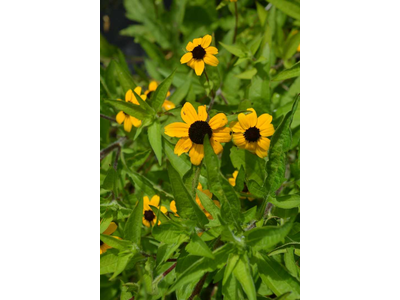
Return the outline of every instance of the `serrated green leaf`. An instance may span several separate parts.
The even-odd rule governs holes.
[[[148,138],[151,146],[157,158],[159,164],[161,167],[162,161],[162,142],[161,127],[160,123],[158,119],[156,119],[148,128]]]
[[[213,259],[215,258],[212,252],[208,247],[206,243],[199,237],[198,237],[197,233],[193,233],[195,234],[192,234],[191,239],[187,246],[185,248],[186,251],[191,254],[196,256],[207,257]]]
[[[152,95],[151,104],[155,112],[161,111],[160,110],[167,96],[167,94],[172,83],[173,78],[175,74],[176,70],[175,70],[163,81],[162,81],[155,91],[154,91]]]
[[[280,81],[300,76],[300,60],[299,62],[292,66],[291,68],[283,70],[274,77],[273,76],[272,81]]]
[[[141,237],[141,229],[143,213],[143,198],[140,198],[132,212],[129,217],[125,225],[124,230],[124,238],[129,240],[136,244],[136,245],[140,245]]]

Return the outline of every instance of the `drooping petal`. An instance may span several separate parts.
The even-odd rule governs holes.
[[[206,121],[206,120],[208,116],[206,109],[206,105],[202,105],[198,107],[198,120],[201,121]]]
[[[192,51],[194,48],[195,47],[193,43],[191,42],[189,42],[186,47],[187,52],[188,51]]]
[[[231,129],[228,127],[224,127],[219,129],[213,130],[212,137],[212,138],[221,143],[225,143],[231,141],[231,133],[230,135]]]
[[[261,148],[262,147],[257,146],[255,151],[256,155],[260,157],[261,158],[263,158],[267,156],[268,155],[268,151]]]
[[[181,117],[185,123],[186,122],[189,126],[198,120],[198,116],[196,111],[193,106],[190,102],[186,102],[182,108],[181,111]]]
[[[241,148],[245,148],[246,144],[248,143],[245,138],[243,134],[241,133],[234,133],[232,136],[232,137],[234,144]]]
[[[273,124],[269,124],[262,129],[260,131],[261,136],[266,137],[272,136],[274,134],[275,130]]]
[[[151,81],[149,85],[149,91],[155,91],[157,89],[158,85],[159,84],[155,81]]]
[[[204,49],[208,47],[208,45],[209,47],[212,41],[212,39],[211,35],[205,35],[203,38],[201,45]]]
[[[208,47],[205,49],[205,50],[207,54],[218,54],[218,49],[216,47],[212,46]]]
[[[188,52],[186,53],[182,56],[180,60],[181,64],[188,63],[193,57],[193,56],[192,52]]]
[[[204,62],[209,65],[213,66],[217,66],[219,63],[219,61],[214,55],[206,53],[206,54],[203,59],[204,59]]]
[[[178,155],[179,156],[184,153],[186,153],[189,151],[193,144],[189,137],[184,137],[186,138],[181,138],[177,143],[174,149],[174,153]]]
[[[210,138],[211,146],[212,146],[214,151],[216,154],[220,154],[223,150],[223,148],[221,144],[219,142],[212,138],[211,140]]]
[[[182,122],[175,122],[166,126],[164,131],[166,135],[173,137],[188,137],[189,131],[189,127],[191,127],[187,124]]]
[[[137,128],[141,126],[142,122],[142,121],[132,116],[130,116],[130,119],[133,125],[133,126]]]
[[[203,144],[193,144],[193,146],[190,151],[189,154],[191,163],[194,165],[200,165],[201,162],[204,156],[204,148]]]
[[[157,207],[159,206],[160,201],[160,197],[158,195],[154,195],[151,199],[149,203],[149,205],[151,205]]]
[[[195,48],[196,46],[201,45],[202,42],[202,38],[197,38],[193,40],[193,44]]]
[[[269,151],[268,150],[270,146],[270,141],[269,139],[265,137],[262,137],[257,141],[258,147],[265,151]]]
[[[107,229],[102,233],[106,235],[112,235],[110,234],[114,233],[117,228],[117,227],[116,223],[112,222],[111,222]]]
[[[175,108],[175,104],[172,102],[168,100],[164,100],[164,102],[162,106],[162,108],[163,108],[167,111],[172,109]]]
[[[128,115],[125,119],[124,124],[124,130],[128,132],[130,132],[132,128],[132,124],[131,120],[129,116]]]
[[[125,115],[123,111],[121,111],[117,114],[116,119],[116,120],[118,124],[122,124],[122,123],[125,119]]]
[[[196,60],[194,66],[195,64],[195,72],[197,76],[201,76],[203,72],[205,67],[204,62],[203,60]]]
[[[228,121],[226,115],[223,113],[218,113],[218,114],[211,118],[209,122],[210,127],[213,129],[217,129],[222,127],[226,125]]]
[[[268,114],[263,114],[259,116],[257,122],[257,128],[261,129],[260,130],[260,131],[267,127],[271,122],[272,120],[272,116]]]

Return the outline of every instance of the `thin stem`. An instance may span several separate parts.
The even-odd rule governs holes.
[[[100,161],[104,159],[107,155],[113,151],[114,149],[122,147],[122,146],[127,140],[127,138],[126,137],[122,137],[115,142],[111,144],[107,147],[104,149],[100,151]]]
[[[116,155],[113,166],[114,169],[117,170],[118,166],[119,157],[121,152],[121,147],[118,147],[117,150]]]
[[[167,276],[176,266],[177,263],[175,263],[161,275],[164,277]]]
[[[196,191],[199,180],[200,173],[201,167],[201,163],[200,165],[195,167],[196,168],[194,178],[193,176],[192,187],[192,194],[195,199],[196,195]]]
[[[194,290],[188,299],[188,300],[192,300],[196,297],[195,296],[199,294],[204,284],[209,273],[207,273],[209,272],[205,273],[201,279],[197,284]]]
[[[208,112],[210,111],[215,101],[215,94],[213,88],[211,88],[210,80],[209,79],[205,69],[204,68],[204,72],[207,82],[208,82],[208,86],[210,87],[211,96],[211,100],[207,111]],[[207,120],[208,121],[209,119],[209,115]]]
[[[114,122],[116,122],[115,118],[113,118],[109,116],[102,114],[100,114],[100,117],[108,120]]]
[[[237,2],[233,3],[235,4],[235,27],[233,41],[233,45],[236,41],[237,32],[238,24],[238,13]]]
[[[228,105],[228,103],[226,99],[222,93],[222,92],[221,88],[219,88],[216,93],[216,96],[220,96],[222,98],[226,105]]]

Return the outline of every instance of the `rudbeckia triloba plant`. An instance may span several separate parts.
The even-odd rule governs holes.
[[[167,299],[277,299],[300,300],[300,51],[300,26],[299,1],[277,1],[234,0],[152,1],[126,0],[103,8],[109,11],[122,12],[121,18],[129,18],[129,27],[116,30],[118,37],[109,32],[106,37],[115,41],[132,40],[120,49],[101,35],[100,44],[100,283],[101,299]],[[112,13],[109,17],[111,26],[119,26]]]

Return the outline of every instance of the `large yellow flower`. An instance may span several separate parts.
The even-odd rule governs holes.
[[[149,85],[149,86],[148,90],[143,93],[147,96],[147,97],[150,101],[152,93],[157,89],[158,85],[159,84],[155,81],[151,81]],[[172,102],[166,99],[165,99],[163,104],[162,107],[167,111],[172,109],[175,108],[175,104]],[[168,90],[167,97],[171,96],[170,95],[170,92]]]
[[[132,125],[136,127],[140,126],[142,122],[136,118],[127,114],[122,111],[121,111],[117,114],[116,119],[116,121],[120,124],[124,123],[124,127],[125,131],[130,132],[132,127]],[[131,89],[126,92],[125,99],[126,102],[130,102],[139,105],[139,103],[136,98]],[[142,91],[141,87],[137,87],[133,90],[145,101],[147,97],[145,94],[141,95],[141,91]],[[119,99],[117,99],[121,101],[123,100]]]
[[[196,75],[200,76],[203,72],[205,67],[205,63],[212,66],[217,66],[219,63],[218,59],[213,55],[218,54],[218,50],[215,46],[210,46],[212,39],[211,35],[206,35],[202,38],[197,38],[187,44],[186,49],[188,52],[182,56],[181,61],[180,59],[181,64],[188,63],[186,64],[195,70]]]
[[[159,209],[165,214],[167,213],[167,209],[163,206],[159,206],[160,201],[160,197],[158,195],[154,195],[150,200],[148,196],[144,196],[143,199],[144,200],[143,205],[143,217],[142,221],[145,226],[148,227],[153,226],[156,224],[157,218],[152,209],[150,205],[151,205],[158,208]],[[161,224],[160,220],[159,222],[158,220],[158,224]]]
[[[272,136],[275,130],[271,123],[272,119],[272,116],[268,114],[263,114],[257,118],[257,114],[253,108],[250,108],[251,113],[246,115],[243,113],[239,114],[238,118],[238,122],[234,125],[232,129],[233,133],[233,142],[240,148],[248,150],[253,153],[257,154],[259,157],[263,158],[267,156],[270,144],[270,140],[266,137]]]
[[[234,177],[229,178],[228,180],[229,182],[233,187],[236,186],[236,180],[239,172],[236,169],[232,175]],[[246,193],[249,194],[249,191],[247,186],[245,182],[244,185],[244,187],[242,191],[242,193]],[[252,201],[256,198],[252,198],[248,197],[247,198],[250,201]],[[240,197],[241,199],[245,199],[246,197]]]
[[[186,102],[181,111],[181,117],[185,123],[179,122],[171,123],[165,127],[165,134],[172,137],[177,137],[181,138],[175,146],[174,153],[179,156],[183,153],[186,153],[190,150],[189,154],[192,165],[200,165],[201,162],[204,156],[204,147],[203,143],[204,137],[208,134],[210,141],[215,153],[218,154],[222,152],[223,148],[221,144],[222,143],[231,141],[230,131],[230,127],[224,127],[228,122],[225,114],[221,113],[216,115],[207,122],[208,115],[205,105],[198,107],[198,114],[191,103]]]
[[[116,231],[117,227],[116,223],[112,222],[111,222],[107,229],[103,232],[103,234],[108,235],[110,235]],[[102,254],[106,252],[107,250],[112,248],[112,247],[106,244],[100,240],[100,254]],[[121,239],[120,237],[114,236],[113,237],[117,239]]]

